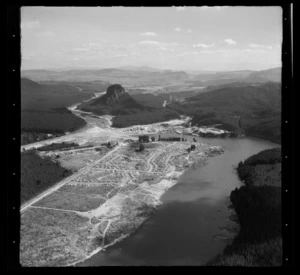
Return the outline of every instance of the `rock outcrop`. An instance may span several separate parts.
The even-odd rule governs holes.
[[[107,105],[111,105],[112,106],[116,104],[122,96],[123,95],[127,94],[125,90],[122,86],[118,84],[114,84],[114,85],[109,86],[106,93],[105,100]]]

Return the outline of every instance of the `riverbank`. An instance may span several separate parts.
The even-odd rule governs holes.
[[[132,234],[144,221],[148,219],[155,209],[161,203],[160,198],[168,189],[176,184],[178,178],[185,169],[201,158],[202,162],[197,165],[204,165],[207,159],[223,152],[220,146],[211,146],[207,144],[199,144],[195,150],[189,153],[187,152],[188,144],[183,142],[167,143],[162,142],[141,152],[136,152],[131,145],[131,141],[127,141],[103,158],[93,149],[85,168],[68,180],[58,189],[39,200],[22,212],[20,255],[21,264],[25,266],[70,266],[87,259],[102,249],[111,245]],[[85,152],[78,152],[77,158],[86,158]]]
[[[158,190],[154,190],[147,183],[141,184],[139,188],[140,188],[142,192],[146,191],[150,195],[148,201],[147,199],[147,204],[141,204],[137,207],[131,207],[131,209],[126,209],[126,213],[127,212],[131,212],[131,216],[127,213],[123,218],[112,220],[110,222],[105,230],[102,241],[101,245],[88,254],[85,258],[72,263],[66,266],[78,266],[82,263],[98,253],[105,250],[110,247],[120,242],[129,237],[141,227],[144,222],[148,220],[160,205],[162,204],[161,199],[162,196],[166,191],[177,183],[177,178],[182,174],[174,171],[166,175],[168,178],[173,178],[173,180],[168,180],[164,179],[157,183],[155,187]],[[115,200],[110,200],[104,208],[102,205],[102,213],[98,212],[97,215],[101,215],[103,217],[108,216],[115,216],[107,212],[114,208],[124,207],[125,203],[128,208],[128,197],[120,196],[114,196]],[[113,222],[118,223],[118,228],[114,227],[113,232],[107,232],[109,228]],[[128,218],[130,220],[130,224],[127,223]],[[105,238],[111,240],[111,242],[105,240]],[[141,210],[137,213],[136,209]]]
[[[245,185],[231,192],[230,198],[232,206],[236,213],[241,228],[238,234],[234,239],[232,243],[225,248],[222,254],[219,255],[207,263],[208,266],[280,266],[282,263],[282,248],[281,225],[281,148],[275,148],[273,149],[265,150],[251,157],[240,163],[237,169],[238,175]]]
[[[173,156],[166,157],[171,167],[166,170],[171,171],[163,176],[159,175],[146,181],[142,180],[138,187],[131,191],[125,193],[120,192],[100,208],[95,210],[92,216],[97,216],[103,220],[109,220],[110,222],[106,228],[103,237],[101,246],[95,249],[83,259],[69,265],[72,266],[79,266],[96,254],[124,240],[129,237],[139,229],[152,215],[162,203],[161,198],[169,189],[177,184],[179,178],[187,168],[193,165],[201,166],[205,166],[207,159],[223,153],[221,146],[211,146],[203,145],[198,147],[195,151],[184,158],[185,161],[181,161],[180,158],[184,152],[180,146],[176,148],[182,153],[174,155],[175,143],[165,147],[171,147],[162,154],[171,153]],[[161,164],[155,161],[151,160],[156,170]]]

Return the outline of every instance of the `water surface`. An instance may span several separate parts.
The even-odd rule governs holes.
[[[181,176],[177,184],[168,190],[162,197],[163,203],[152,217],[145,222],[133,235],[111,247],[98,253],[78,266],[130,265],[146,265],[150,266],[171,265],[202,265],[223,251],[224,247],[231,241],[238,231],[239,227],[232,217],[234,217],[234,211],[229,209],[230,202],[229,198],[230,192],[241,184],[234,169],[240,161],[262,150],[280,146],[264,140],[252,138],[219,139],[197,138],[198,142],[210,143],[214,145],[220,145],[224,148],[225,153],[210,159],[207,166],[199,168],[190,168]]]

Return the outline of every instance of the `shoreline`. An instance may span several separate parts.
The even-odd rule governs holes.
[[[201,157],[194,162],[190,163],[188,167],[179,172],[174,170],[165,175],[170,179],[163,179],[159,182],[157,184],[161,183],[162,182],[167,182],[167,188],[164,189],[164,193],[162,191],[156,199],[153,205],[155,208],[154,214],[163,203],[160,198],[170,189],[174,186],[178,184],[178,182],[179,178],[195,164],[198,164],[198,161],[201,160],[201,166],[198,167],[202,167],[208,165],[206,164],[208,163]],[[124,240],[137,232],[142,226],[146,221],[150,219],[152,215],[149,215],[149,216],[145,218],[143,222],[142,222],[130,233],[121,236],[113,241],[113,242],[106,245],[102,247],[100,247],[96,249],[89,255],[84,259],[76,261],[75,263],[68,264],[65,266],[71,266],[75,267],[76,265],[84,262],[88,260],[94,256],[95,255],[102,251],[105,251],[107,248],[112,246]],[[223,149],[221,149],[218,155],[222,154],[224,153]],[[205,157],[206,161],[210,157]],[[212,155],[214,156],[210,156],[213,157],[216,155]],[[175,177],[176,179],[173,178]]]
[[[237,174],[242,183],[241,187],[232,190],[229,196],[233,211],[235,211],[240,229],[234,237],[232,243],[226,246],[224,250],[205,264],[204,266],[233,266],[244,266],[251,267],[282,266],[282,253],[281,210],[281,179],[280,175],[276,169],[276,165],[281,164],[281,161],[278,162],[275,153],[278,148],[275,148],[263,150],[256,154],[252,155],[243,161],[236,168]],[[248,168],[256,165],[267,167],[268,177],[274,176],[266,182],[265,178],[255,172],[251,172]],[[261,157],[246,165],[246,160],[259,156]],[[254,250],[257,258],[252,257]],[[272,157],[266,155],[272,151]],[[272,169],[268,169],[270,165],[273,165]],[[264,165],[259,162],[264,161]],[[267,156],[264,160],[264,154]]]

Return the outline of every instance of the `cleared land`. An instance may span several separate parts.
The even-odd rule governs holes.
[[[196,162],[203,164],[208,157],[222,153],[222,148],[198,143],[196,149],[188,154],[187,149],[191,146],[191,142],[161,142],[151,143],[156,146],[146,146],[145,150],[141,152],[136,151],[130,140],[125,141],[120,139],[119,145],[106,154],[101,154],[93,148],[82,150],[59,151],[42,153],[53,158],[59,155],[60,164],[64,167],[81,168],[79,172],[63,182],[62,186],[29,205],[21,213],[21,228],[20,261],[23,266],[63,266],[72,265],[84,260],[100,250],[124,238],[136,230],[153,212],[160,203],[160,197],[167,189],[176,184],[178,176],[182,173],[185,168]]]

